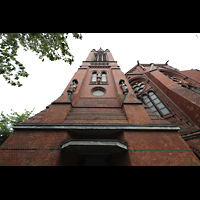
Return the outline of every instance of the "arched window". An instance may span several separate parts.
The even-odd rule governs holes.
[[[132,87],[133,90],[136,95],[139,94],[145,90],[145,83],[140,81],[139,82],[135,82]]]
[[[152,99],[154,103],[157,107],[162,113],[164,115],[170,114],[169,110],[165,107],[165,106],[153,92],[149,92],[149,95],[151,99]]]
[[[107,76],[106,72],[102,72],[102,82],[107,82]]]
[[[94,72],[92,74],[92,82],[96,82],[97,80],[97,74],[98,73]]]
[[[147,95],[143,95],[143,100],[147,106],[148,106],[150,110],[154,112],[160,116],[160,115],[156,108],[148,97]]]
[[[99,54],[99,58],[98,61],[102,61],[102,54]]]
[[[149,92],[147,97],[147,95],[143,95],[143,99],[146,105],[147,104],[149,108],[149,109],[156,113],[157,114],[161,116],[162,115],[164,116],[170,114],[169,110],[165,107],[165,106],[160,100],[154,93],[155,92],[150,92]]]
[[[105,53],[100,52],[95,54],[94,55],[92,59],[94,61],[107,61],[107,54]]]
[[[104,61],[108,60],[106,58],[106,54],[103,54],[103,61]]]

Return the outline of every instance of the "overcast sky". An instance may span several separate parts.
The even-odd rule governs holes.
[[[61,95],[63,91],[74,74],[82,63],[87,57],[92,48],[98,50],[101,46],[103,50],[109,49],[123,72],[125,73],[137,64],[137,59],[141,63],[164,63],[169,60],[168,64],[180,70],[200,69],[200,33],[117,33],[88,33],[83,35],[83,39],[81,40],[75,39],[69,36],[68,43],[70,48],[70,52],[75,56],[75,62],[71,65],[62,61],[48,61],[47,59],[43,62],[31,51],[24,52],[22,48],[18,51],[18,60],[23,63],[26,68],[26,71],[30,74],[28,78],[20,78],[20,82],[24,85],[22,87],[12,86],[6,82],[2,76],[0,76],[0,86],[1,90],[0,105],[0,112],[9,113],[11,108],[21,114],[25,110],[23,109],[31,110],[35,107],[34,114],[36,114],[44,109]]]

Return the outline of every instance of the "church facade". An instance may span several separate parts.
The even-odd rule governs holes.
[[[181,72],[166,64],[140,64],[138,60],[137,65],[124,74],[108,49],[104,50],[100,48],[99,50],[93,49],[74,75],[60,97],[53,102],[42,111],[22,123],[15,126],[14,131],[8,139],[2,144],[0,152],[0,165],[29,166],[119,166],[157,166],[178,165],[182,166],[187,165],[200,165],[199,157],[200,141],[200,118],[199,114],[200,104],[200,83],[198,70],[193,70]]]

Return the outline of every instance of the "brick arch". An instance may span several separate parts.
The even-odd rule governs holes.
[[[91,74],[98,73],[98,70],[93,70],[92,69]]]
[[[131,86],[133,90],[137,97],[145,92],[147,88],[147,81],[143,78],[144,79],[138,78],[140,79],[136,79],[132,82]]]
[[[101,70],[102,75],[104,72],[104,74],[108,74],[109,72],[105,70]]]
[[[127,81],[129,82],[131,86],[136,82],[140,82],[140,81],[145,83],[147,86],[148,81],[149,80],[142,76],[139,76],[132,78]]]

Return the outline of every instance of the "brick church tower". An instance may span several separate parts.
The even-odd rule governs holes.
[[[148,80],[144,80],[141,73],[139,78],[134,76],[134,72],[129,71],[126,75],[122,72],[108,49],[104,51],[101,47],[97,52],[94,48],[72,78],[60,97],[56,100],[44,110],[22,123],[15,126],[14,131],[1,147],[0,156],[0,165],[19,165],[24,166],[43,165],[60,166],[58,165],[73,166],[85,166],[89,165],[94,166],[102,166],[109,165],[118,166],[159,165],[200,165],[200,161],[180,135],[180,128],[175,124],[171,124],[167,119],[163,117],[165,113],[171,112],[165,107],[161,108],[163,115],[158,111],[152,109],[148,101],[149,95],[155,99],[153,94],[149,93],[141,100],[136,93],[136,87],[139,87],[138,92],[148,88]]]

